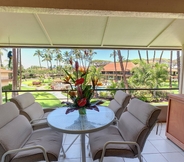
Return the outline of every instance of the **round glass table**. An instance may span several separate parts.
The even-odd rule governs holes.
[[[87,133],[91,133],[97,131],[98,131],[107,127],[113,122],[115,117],[114,113],[110,108],[102,106],[98,106],[99,110],[99,112],[94,110],[89,110],[87,109],[86,113],[88,114],[84,115],[79,115],[78,111],[75,111],[68,114],[65,114],[67,107],[58,108],[53,111],[50,113],[49,114],[47,118],[48,125],[54,129],[55,129],[64,133],[73,134],[80,134],[81,136],[81,140],[82,158],[82,162],[86,162],[85,149],[85,134]]]

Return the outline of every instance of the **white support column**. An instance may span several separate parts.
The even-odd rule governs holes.
[[[12,52],[13,54],[12,58],[13,57],[12,61],[13,65],[12,68],[13,66],[13,81],[12,84],[13,82],[12,86],[12,90],[17,90],[17,81],[18,77],[17,74],[18,76],[17,67],[18,67],[17,62],[17,52],[16,48],[13,48]],[[15,92],[13,92],[12,95],[12,97],[15,97],[17,93]]]
[[[180,69],[180,75],[179,88],[179,94],[184,94],[184,43],[182,46],[181,62]]]
[[[0,106],[2,103],[2,91],[1,78],[1,70],[0,72]]]

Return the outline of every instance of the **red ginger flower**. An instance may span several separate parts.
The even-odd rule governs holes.
[[[87,99],[85,98],[80,99],[77,103],[78,105],[78,106],[82,107],[86,105],[87,101]]]
[[[82,89],[79,85],[77,88],[77,92],[79,97],[82,97]]]
[[[72,58],[70,58],[69,62],[72,66],[73,62]]]
[[[84,78],[80,78],[75,81],[75,86],[79,85],[83,83],[84,83]]]
[[[84,53],[87,57],[88,55],[88,51],[86,50],[85,49]]]
[[[76,72],[77,72],[79,68],[79,64],[78,61],[75,61],[75,68]]]

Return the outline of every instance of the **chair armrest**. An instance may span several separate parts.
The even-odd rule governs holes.
[[[23,151],[27,150],[38,149],[38,148],[42,150],[43,154],[44,157],[46,162],[49,162],[47,154],[45,149],[43,149],[45,148],[40,145],[35,145],[37,146],[25,147],[27,148],[22,148],[11,150],[8,151],[4,153],[2,157],[1,162],[4,162],[5,161],[5,157],[9,154],[10,154]]]
[[[105,154],[106,148],[109,144],[118,144],[116,145],[128,144],[135,145],[137,148],[138,154],[138,158],[141,159],[141,152],[140,147],[136,142],[128,141],[109,141],[104,144],[101,156],[100,162],[102,162]]]
[[[50,112],[56,109],[57,108],[45,108],[43,109],[44,113],[49,112]]]
[[[30,121],[30,125],[31,124],[36,121],[45,120],[48,118],[37,118],[39,119],[34,119]]]
[[[117,125],[119,121],[117,117],[115,115],[115,117],[113,121],[113,125]]]

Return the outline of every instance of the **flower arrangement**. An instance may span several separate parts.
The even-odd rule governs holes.
[[[66,112],[66,114],[67,114],[74,111],[74,110],[78,110],[79,112],[79,114],[86,114],[86,109],[89,109],[99,111],[97,105],[102,103],[102,101],[98,101],[94,103],[93,103],[89,101],[93,98],[95,89],[97,85],[98,86],[102,84],[98,82],[98,78],[94,75],[89,75],[90,73],[90,65],[92,60],[91,56],[87,50],[86,50],[82,52],[84,53],[80,53],[80,57],[77,59],[70,58],[69,60],[69,64],[71,67],[71,72],[66,71],[68,70],[63,69],[66,75],[64,81],[64,83],[70,84],[71,88],[71,89],[68,94],[69,94],[71,101],[72,99],[72,103],[70,102],[62,102],[64,103],[69,107]]]

